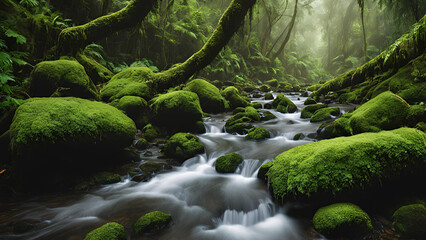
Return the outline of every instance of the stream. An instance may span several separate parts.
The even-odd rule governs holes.
[[[148,212],[157,210],[172,214],[173,223],[171,227],[156,235],[136,237],[132,235],[129,239],[154,239],[171,240],[175,239],[198,240],[231,240],[235,239],[256,240],[284,240],[307,239],[306,231],[297,220],[286,215],[286,210],[289,206],[281,206],[274,203],[267,189],[266,184],[257,179],[257,171],[262,164],[272,160],[279,154],[297,146],[313,142],[313,135],[321,123],[310,123],[308,119],[301,119],[300,114],[305,98],[298,95],[286,95],[298,106],[297,113],[285,114],[270,110],[278,118],[255,124],[271,131],[271,138],[263,141],[246,141],[243,135],[232,135],[224,132],[225,121],[232,115],[218,114],[204,120],[207,132],[198,136],[204,145],[207,152],[187,160],[179,167],[174,166],[172,170],[155,175],[150,181],[137,183],[129,180],[129,176],[123,176],[121,182],[96,188],[85,193],[72,193],[39,197],[1,207],[0,225],[4,225],[12,221],[24,220],[35,223],[36,228],[21,234],[3,233],[0,227],[0,239],[83,239],[88,232],[108,222],[115,221],[127,227],[127,232],[131,232],[130,228],[140,216]],[[218,157],[235,151],[243,156],[244,161],[235,174],[220,174],[215,171],[214,163]],[[354,108],[350,105],[338,105],[343,113]],[[296,141],[292,140],[297,133],[303,133],[306,137],[302,140]],[[161,161],[156,157],[142,157],[142,161]],[[267,103],[272,101],[255,98],[253,102]]]

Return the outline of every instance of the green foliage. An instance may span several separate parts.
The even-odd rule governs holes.
[[[25,7],[30,9],[39,6],[39,1],[37,0],[20,0],[19,4],[23,5]]]

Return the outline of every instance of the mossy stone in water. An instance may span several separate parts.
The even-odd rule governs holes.
[[[217,113],[225,111],[225,101],[226,101],[220,93],[219,89],[210,83],[204,80],[200,79],[195,79],[188,83],[183,90],[193,92],[197,94],[199,98],[202,110],[209,113]]]
[[[389,130],[398,128],[404,125],[409,108],[409,105],[400,97],[388,91],[381,94],[360,106],[351,114],[349,116],[351,128],[355,134],[365,132],[377,132],[383,130]]]
[[[279,83],[277,79],[272,79],[268,81],[266,81],[266,84],[270,86],[276,88],[274,87],[278,87]]]
[[[253,104],[253,108],[257,109],[261,109],[262,108],[262,104],[257,102],[253,102],[255,103],[251,103]]]
[[[239,109],[235,115],[228,119],[225,125],[225,128],[228,133],[235,133],[244,134],[248,132],[253,126],[249,123],[252,122],[259,121],[261,117],[260,116],[260,115],[256,109],[252,107],[248,107]]]
[[[143,150],[147,149],[150,145],[148,141],[144,138],[140,138],[135,144],[134,147],[139,150]]]
[[[280,94],[279,93],[272,103],[273,108],[283,113],[293,113],[297,111],[297,107],[289,98],[282,94]]]
[[[308,105],[302,109],[301,114],[301,118],[311,118],[314,113],[318,110],[327,107],[327,105],[321,104],[311,104],[313,105]]]
[[[225,88],[222,92],[222,94],[227,101],[229,101],[230,107],[232,109],[239,107],[246,107],[251,105],[250,103],[241,96],[237,88],[236,88],[232,86]]]
[[[272,162],[266,162],[268,163],[264,163],[259,169],[257,177],[262,180],[266,181],[267,180],[267,176],[266,175],[269,170],[270,166],[271,168],[273,164]]]
[[[266,93],[264,97],[265,100],[273,100],[274,98],[272,94],[273,93]]]
[[[41,62],[35,66],[30,77],[30,87],[29,92],[31,96],[38,97],[48,97],[52,95],[60,97],[76,97],[99,100],[99,95],[97,89],[86,73],[83,66],[76,61],[68,60],[58,60],[54,61],[47,61]],[[57,88],[62,88],[59,92]]]
[[[102,100],[106,102],[110,102],[116,99],[120,99],[124,96],[138,96],[147,100],[151,99],[153,93],[151,88],[147,84],[148,81],[152,80],[153,73],[149,68],[143,67],[131,67],[113,76],[109,82],[105,85],[101,91],[101,96]]]
[[[171,215],[160,211],[155,211],[146,214],[140,218],[138,220],[134,225],[134,230],[136,234],[140,234],[155,233],[165,228],[171,223],[172,219]]]
[[[249,133],[245,138],[245,139],[250,140],[263,140],[269,138],[270,138],[270,132],[263,128],[257,127],[249,132]]]
[[[158,172],[162,170],[163,168],[163,166],[161,164],[152,162],[146,162],[144,163],[140,166],[140,169],[145,172]]]
[[[399,233],[405,238],[426,239],[426,209],[424,205],[420,204],[413,204],[411,205],[403,206],[396,211],[393,215],[393,226],[397,231]]]
[[[345,237],[355,239],[361,238],[367,234],[372,230],[372,225],[370,217],[360,208],[358,206],[351,203],[337,203],[324,207],[320,208],[315,214],[313,218],[313,223],[315,228],[322,234],[328,237]]]
[[[107,240],[105,239],[112,240],[125,240],[126,238],[126,234],[124,226],[114,222],[112,222],[104,225],[90,232],[85,236],[84,240]]]
[[[100,172],[93,175],[93,179],[96,184],[109,184],[116,183],[121,181],[121,176],[118,174],[113,173],[109,172]]]
[[[266,85],[263,85],[259,87],[259,90],[262,92],[267,92],[271,91],[271,90],[270,86]]]
[[[353,193],[357,192],[357,197],[364,197],[359,190],[371,190],[377,187],[377,183],[385,184],[397,178],[402,181],[410,175],[415,174],[422,170],[426,153],[425,142],[426,134],[418,130],[409,128],[402,128],[390,131],[382,131],[378,133],[364,133],[349,137],[343,137],[311,143],[293,148],[277,156],[267,174],[269,178],[274,197],[279,201],[295,199],[307,201],[327,202],[334,197],[347,200],[353,199]]]
[[[148,124],[149,120],[148,116],[150,110],[147,103],[143,98],[136,96],[123,96],[122,98],[115,100],[110,103],[110,105],[115,107],[121,110],[135,122],[138,128],[141,128]]]
[[[202,114],[203,114],[197,94],[187,91],[176,91],[170,93],[164,94],[151,100],[152,104],[150,106],[153,113],[154,123],[160,127],[164,127],[170,132],[188,131],[191,132],[198,130],[197,122],[202,121]]]
[[[200,142],[199,138],[192,134],[188,133],[177,133],[171,137],[166,143],[164,147],[164,152],[166,156],[178,159],[179,160],[185,160],[193,157],[198,154],[204,153],[204,145]]]
[[[242,163],[243,159],[242,156],[237,153],[231,153],[222,156],[217,159],[215,163],[215,168],[217,172],[222,173],[234,173],[236,170],[239,164]]]
[[[339,116],[340,114],[340,108],[336,107],[329,107],[327,108],[322,108],[316,111],[315,112],[312,116],[310,120],[310,122],[318,122],[327,120],[332,118],[332,116]]]
[[[317,103],[313,98],[309,97],[304,101],[304,105],[308,105],[317,104]]]

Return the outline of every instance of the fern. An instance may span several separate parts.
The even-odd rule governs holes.
[[[38,6],[39,6],[39,2],[36,0],[22,0],[18,3],[21,5],[22,5],[27,8],[34,8]]]
[[[10,29],[7,29],[5,33],[6,36],[11,38],[15,38],[16,39],[16,43],[19,44],[25,44],[26,42],[26,38],[22,35],[21,35],[14,31]]]

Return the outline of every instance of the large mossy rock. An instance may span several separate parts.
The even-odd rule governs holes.
[[[247,140],[264,140],[268,138],[270,138],[270,133],[266,129],[258,127],[250,131],[246,137],[244,138]]]
[[[228,133],[232,133],[245,134],[249,132],[253,127],[250,123],[258,121],[262,118],[256,109],[252,107],[247,107],[245,108],[238,108],[233,112],[237,113],[234,115],[226,121],[225,128]]]
[[[297,111],[297,107],[289,98],[282,94],[279,94],[272,103],[272,107],[278,111],[282,113],[293,113]]]
[[[107,240],[105,239],[112,240],[125,240],[126,238],[126,234],[124,226],[114,222],[112,222],[104,225],[90,232],[85,236],[84,240]]]
[[[301,114],[301,118],[311,118],[314,113],[320,109],[325,108],[328,106],[324,104],[310,104],[312,105],[308,105],[302,109]]]
[[[215,168],[217,172],[222,173],[234,173],[236,170],[239,164],[241,164],[243,160],[242,156],[237,153],[231,153],[222,156],[217,159],[215,163]]]
[[[150,105],[153,115],[154,124],[166,128],[169,132],[177,132],[182,131],[195,132],[197,133],[205,131],[202,121],[202,114],[203,114],[197,94],[187,91],[177,91],[161,95],[151,100],[152,104]],[[201,122],[201,128],[199,122]]]
[[[54,61],[45,61],[36,65],[33,70],[30,77],[30,85],[29,94],[34,97],[47,97],[51,96],[70,97],[70,96],[91,99],[99,100],[99,95],[95,86],[86,73],[84,67],[76,61],[66,60],[58,60]]]
[[[103,103],[76,98],[69,97],[65,98],[35,98],[27,100],[17,109],[12,123],[10,127],[10,145],[16,169],[23,179],[32,179],[24,182],[29,184],[43,182],[48,185],[55,182],[53,176],[60,177],[71,176],[112,164],[118,159],[108,157],[114,153],[119,152],[124,148],[131,145],[136,133],[136,128],[134,122],[118,109]],[[66,182],[65,178],[63,181],[55,181],[59,184]]]
[[[327,237],[338,238],[360,239],[370,232],[372,231],[372,225],[370,217],[360,208],[356,205],[349,203],[337,203],[324,207],[320,208],[315,214],[313,218],[313,222],[315,229]]]
[[[213,85],[206,81],[201,79],[195,79],[188,83],[183,90],[193,92],[197,94],[199,98],[202,110],[209,113],[217,113],[225,111],[227,102],[220,93],[219,89]]]
[[[310,120],[310,122],[319,122],[327,120],[332,119],[332,116],[336,117],[340,115],[340,108],[336,107],[330,107],[326,108],[322,108],[316,111],[315,111]]]
[[[140,218],[138,220],[134,225],[134,230],[136,234],[150,234],[155,233],[165,228],[171,223],[172,219],[171,215],[160,211],[155,211],[146,214]]]
[[[177,133],[168,139],[164,147],[164,152],[166,156],[174,158],[183,161],[189,158],[191,158],[198,154],[204,153],[204,145],[200,142],[199,138],[192,134],[188,133]]]
[[[232,86],[225,88],[222,92],[222,94],[227,101],[229,101],[230,107],[232,109],[234,109],[238,107],[246,107],[251,105],[250,102],[243,98],[240,94],[237,88],[236,88]]]
[[[393,226],[397,232],[401,234],[403,238],[426,239],[426,209],[424,205],[420,204],[413,204],[411,205],[403,206],[396,211],[393,215]]]
[[[154,90],[147,84],[152,80],[153,76],[153,72],[149,68],[143,67],[131,67],[113,76],[109,82],[105,85],[101,91],[101,96],[102,100],[106,102],[110,102],[114,100],[122,98],[124,96],[137,96],[143,98],[147,101],[151,99],[154,93],[152,91]]]
[[[409,108],[409,105],[400,97],[388,91],[381,94],[360,106],[353,113],[345,115],[349,118],[351,128],[355,134],[365,132],[377,132],[383,130],[389,130],[398,128],[404,125]]]
[[[150,110],[148,104],[143,98],[135,96],[125,96],[121,98],[116,100],[115,100],[110,103],[110,105],[115,107],[121,110],[135,122],[137,127],[140,129],[144,127],[145,125],[149,123],[149,118]]]
[[[296,147],[277,156],[274,160],[272,166],[267,173],[274,196],[277,200],[284,201],[295,199],[322,202],[330,202],[333,198],[347,200],[353,197],[363,198],[362,193],[382,186],[397,179],[401,181],[408,176],[418,173],[425,167],[426,151],[425,145],[426,141],[426,134],[418,130],[409,128],[402,128],[391,131],[384,131],[377,133],[365,133],[349,137],[342,137],[329,140],[325,140]]]

